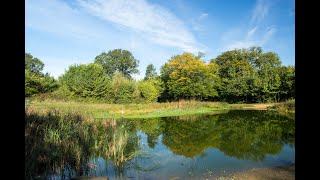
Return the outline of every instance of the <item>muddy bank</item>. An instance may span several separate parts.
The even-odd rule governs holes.
[[[294,180],[295,178],[295,165],[290,165],[292,166],[279,166],[275,167],[259,168],[254,168],[246,171],[238,172],[228,176],[217,178],[220,180]]]

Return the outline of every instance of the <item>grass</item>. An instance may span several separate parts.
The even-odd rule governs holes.
[[[229,109],[227,108],[202,108],[200,109],[186,110],[180,109],[164,110],[160,111],[156,111],[145,114],[124,115],[118,114],[110,114],[106,113],[98,114],[97,113],[96,118],[128,118],[132,119],[139,118],[150,118],[163,117],[178,116],[195,114],[199,114],[210,113],[216,110],[220,110]]]
[[[46,176],[54,174],[64,177],[64,173],[70,167],[76,174],[80,175],[84,164],[95,157],[101,157],[112,160],[116,168],[123,168],[123,164],[135,157],[139,150],[138,143],[138,136],[131,135],[137,131],[126,130],[126,122],[122,121],[112,125],[112,122],[92,122],[90,117],[85,117],[80,113],[73,111],[66,112],[57,110],[51,110],[39,113],[34,111],[33,109],[27,108],[25,114],[25,179],[33,179],[38,176]]]
[[[184,100],[176,102],[159,103],[137,104],[112,104],[100,103],[78,102],[70,101],[66,102],[60,101],[44,100],[46,101],[31,101],[28,106],[29,109],[32,109],[40,113],[45,113],[49,111],[54,109],[58,109],[65,112],[71,111],[75,111],[80,113],[86,116],[97,118],[151,118],[158,117],[177,116],[195,114],[201,114],[208,113],[221,110],[240,109],[261,109],[260,107],[264,107],[262,109],[266,109],[266,107],[274,105],[272,104],[230,104],[223,102],[203,102],[191,100],[188,101]]]
[[[33,101],[29,104],[28,108],[39,112],[40,113],[45,113],[49,111],[54,109],[58,109],[61,111],[76,111],[86,116],[92,116],[96,118],[144,118],[153,117],[174,116],[191,114],[208,113],[217,110],[229,109],[229,104],[220,102],[210,102],[188,101],[183,101],[167,103],[159,103],[137,104],[116,104],[94,103],[75,102],[49,101]]]
[[[275,104],[268,109],[275,110],[281,114],[295,113],[295,99],[289,99],[291,100],[287,100],[287,101]]]

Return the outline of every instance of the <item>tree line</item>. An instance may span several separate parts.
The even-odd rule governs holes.
[[[295,66],[283,66],[278,55],[273,52],[263,52],[261,47],[249,47],[251,48],[236,49],[224,52],[208,62],[202,60],[204,53],[199,53],[196,55],[186,52],[172,57],[160,68],[160,75],[158,75],[156,69],[152,63],[147,66],[144,79],[140,80],[135,80],[131,77],[138,72],[139,61],[134,57],[131,52],[127,50],[117,49],[111,50],[107,53],[103,52],[94,59],[92,63],[86,64],[76,64],[69,66],[65,73],[56,80],[47,73],[42,73],[44,65],[42,61],[28,53],[25,54],[25,96],[28,97],[45,95],[46,98],[57,98],[65,100],[71,100],[98,101],[110,103],[136,103],[159,102],[175,101],[183,99],[191,99],[205,101],[223,101],[232,103],[247,102],[245,103],[258,102],[283,101],[290,99],[295,98]]]

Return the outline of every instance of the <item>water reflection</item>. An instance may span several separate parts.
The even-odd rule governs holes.
[[[138,176],[148,177],[152,174],[160,174],[164,177],[170,177],[171,174],[161,174],[169,171],[172,167],[180,169],[186,174],[198,173],[196,159],[199,158],[203,160],[204,165],[207,169],[214,166],[222,166],[223,162],[230,157],[242,163],[248,163],[244,159],[259,162],[266,161],[266,155],[277,156],[286,144],[294,148],[295,140],[295,129],[294,116],[282,116],[266,111],[230,111],[224,114],[212,115],[204,115],[133,120],[106,120],[89,123],[77,116],[69,115],[61,120],[61,113],[51,114],[44,117],[33,114],[26,115],[26,178],[56,176],[62,178],[67,178],[83,176],[105,176],[121,178],[126,178]],[[164,162],[171,158],[163,153],[172,153],[177,160],[173,160],[169,165]],[[217,161],[215,165],[206,162],[219,155],[221,165]],[[146,144],[143,144],[144,140],[140,137],[146,137]],[[232,163],[223,165],[228,168]],[[188,167],[185,163],[190,160]]]
[[[118,176],[123,176],[126,162],[134,158],[137,151],[139,151],[139,138],[137,135],[135,127],[132,121],[118,121],[114,120],[102,122],[91,123],[86,121],[79,115],[70,113],[68,114],[62,114],[59,112],[55,111],[44,115],[39,115],[31,113],[25,116],[25,167],[26,179],[32,179],[36,177],[41,178],[52,176],[56,176],[62,179],[77,176],[93,176],[102,175],[100,166],[99,157],[105,159],[112,163],[113,171],[112,173]]]

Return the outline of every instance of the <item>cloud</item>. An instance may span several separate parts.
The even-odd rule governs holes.
[[[268,28],[267,26],[266,32],[263,37],[260,44],[262,45],[269,41],[269,39],[271,39],[273,35],[277,30],[278,29],[274,26],[269,26]]]
[[[255,27],[249,30],[247,34],[248,38],[249,37],[253,36],[257,29],[257,26],[255,26]]]
[[[251,21],[250,25],[242,27],[242,28],[237,27],[226,32],[222,38],[224,40],[225,44],[223,48],[221,49],[224,51],[232,50],[236,48],[240,49],[241,48],[247,48],[253,46],[262,46],[268,42],[273,36],[277,29],[274,25],[268,26],[265,28],[261,28],[265,26],[264,21],[267,18],[270,7],[270,5],[269,1],[259,0],[257,0],[255,6],[251,12],[252,12],[251,17]],[[236,35],[234,34],[236,31]]]
[[[199,17],[195,18],[194,17],[191,21],[192,29],[195,31],[203,31],[205,30],[205,26],[203,25],[202,24],[203,20],[207,19],[208,15],[208,13],[202,13]]]
[[[270,1],[262,0],[257,0],[256,2],[255,9],[254,7],[251,19],[252,22],[258,22],[258,23],[262,21],[268,14],[270,6]]]
[[[196,53],[199,51],[205,52],[209,48],[198,42],[183,21],[168,10],[160,6],[149,3],[143,0],[133,1],[83,1],[78,0],[74,1],[52,0],[48,1],[34,0],[27,0],[25,10],[25,29],[27,38],[26,45],[28,52],[41,59],[45,64],[44,70],[49,72],[56,77],[62,74],[66,68],[74,62],[81,63],[87,63],[92,61],[96,55],[104,51],[119,48],[130,50],[140,61],[140,72],[144,74],[146,60],[159,67],[174,54],[181,53],[181,50]],[[209,15],[204,14],[200,15],[203,19]],[[75,57],[83,57],[79,59],[75,60]],[[32,39],[34,36],[43,38],[38,38]],[[138,80],[142,76],[137,75]]]
[[[208,14],[207,13],[203,13],[199,16],[199,20],[200,20],[204,19],[208,17]]]
[[[256,28],[251,29],[247,34],[248,34],[247,38],[242,40],[231,40],[228,44],[224,46],[223,50],[226,51],[232,50],[237,48],[239,49],[244,48],[248,48],[254,46],[262,46],[268,42],[272,37],[273,35],[277,30],[278,29],[274,26],[271,26],[267,28],[265,32],[260,32],[258,36],[258,37],[253,38],[252,36],[256,30]]]
[[[119,25],[123,26],[132,30],[144,33],[144,36],[151,40],[153,42],[157,44],[166,46],[175,47],[179,48],[185,51],[197,52],[197,51],[201,50],[192,33],[187,28],[184,23],[168,10],[161,6],[154,4],[149,3],[144,0],[139,0],[135,1],[129,0],[111,0],[107,1],[103,0],[92,0],[90,1],[78,0],[79,5],[87,12],[92,15],[113,23]],[[204,14],[203,17],[207,15]]]
[[[44,1],[38,0],[28,0],[26,3],[26,28],[29,28],[50,33],[83,40],[98,39],[102,38],[104,30],[98,26],[91,23],[89,19],[81,12],[76,9],[72,8],[65,3],[57,0]]]

